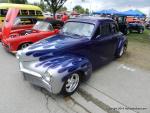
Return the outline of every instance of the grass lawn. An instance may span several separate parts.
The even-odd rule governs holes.
[[[127,37],[128,37],[128,42],[129,40],[127,52],[122,58],[118,59],[118,61],[123,63],[128,64],[134,65],[138,67],[150,70],[150,30],[145,30],[143,34],[134,33],[130,33]]]
[[[139,34],[135,32],[136,33],[131,33],[127,36],[129,41],[133,42],[137,42],[144,43],[150,45],[150,30],[145,30],[143,34]]]

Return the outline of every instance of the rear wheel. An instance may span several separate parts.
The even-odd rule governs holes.
[[[141,34],[143,33],[143,29],[141,29],[138,31],[140,35]]]
[[[117,55],[118,58],[122,57],[124,53],[125,53],[127,49],[127,45],[123,45],[120,50],[120,51]]]
[[[73,73],[65,82],[63,86],[61,94],[62,93],[64,96],[68,96],[74,93],[78,88],[80,84],[80,75],[77,73]]]
[[[129,33],[132,33],[132,30],[129,30]]]

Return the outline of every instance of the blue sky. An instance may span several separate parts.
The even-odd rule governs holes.
[[[76,5],[80,5],[85,8],[89,8],[89,9],[94,11],[98,10],[107,9],[113,8],[119,11],[123,11],[131,9],[138,9],[147,14],[149,14],[150,10],[150,0],[85,0],[85,2],[82,2],[82,0],[68,0],[65,4],[66,7],[70,10]],[[41,0],[39,0],[32,0],[32,2],[37,2]],[[29,1],[31,0],[27,0]]]

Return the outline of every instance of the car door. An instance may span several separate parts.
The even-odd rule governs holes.
[[[101,23],[99,26],[98,30],[97,31],[97,36],[95,36],[95,39],[93,41],[93,48],[92,50],[94,51],[95,57],[97,64],[98,62],[101,63],[107,61],[113,58],[116,48],[117,37],[115,33],[117,31],[112,30],[112,28],[110,27],[112,27],[110,22],[104,22],[106,23]]]

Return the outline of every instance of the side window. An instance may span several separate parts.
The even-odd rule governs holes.
[[[6,9],[1,9],[1,16],[6,16],[8,10]]]
[[[52,25],[50,24],[48,29],[51,31],[53,31],[54,30]]]
[[[41,11],[36,11],[36,15],[39,16],[43,16]]]
[[[18,16],[21,16],[21,9],[18,13]]]
[[[32,20],[33,24],[36,24],[37,20],[38,19],[33,18]]]
[[[32,24],[33,24],[32,19],[24,18],[21,19],[21,24],[25,25]]]
[[[102,36],[106,36],[111,34],[110,26],[109,23],[104,23],[106,24],[102,24],[100,28],[100,33]]]
[[[101,36],[100,31],[100,26],[99,26],[96,31],[95,34],[95,36],[97,39],[100,34]]]
[[[29,11],[27,10],[21,10],[21,12],[22,16],[26,16],[29,15]]]
[[[29,15],[31,16],[35,16],[35,11],[33,10],[29,10]]]
[[[112,34],[117,33],[118,29],[117,31],[117,25],[114,23],[110,23],[110,27],[111,31]]]

